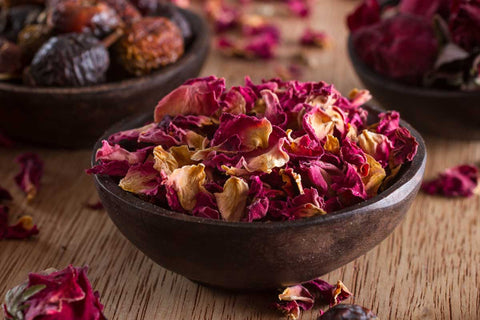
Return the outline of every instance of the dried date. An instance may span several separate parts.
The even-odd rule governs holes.
[[[0,23],[3,27],[1,31],[2,35],[10,41],[15,42],[17,41],[17,37],[19,33],[26,25],[35,23],[37,19],[42,12],[43,11],[43,7],[35,5],[22,5],[10,8],[3,11],[1,19],[3,19],[2,23]]]
[[[12,78],[16,76],[20,73],[22,68],[21,49],[15,44],[11,42],[4,38],[0,38],[0,80],[4,80]]]
[[[102,43],[90,34],[77,34],[73,33],[50,38],[39,50],[34,57],[30,66],[27,70],[25,76],[25,82],[30,85],[37,86],[48,86],[71,87],[94,85],[105,81],[106,72],[109,66],[109,57],[108,52]]]
[[[90,33],[97,37],[102,38],[110,33],[117,28],[121,26],[123,22],[114,9],[102,2],[97,3],[86,0],[70,0],[58,3],[50,12],[49,22],[56,33]]]
[[[118,15],[119,15],[123,22],[127,24],[131,24],[136,21],[141,20],[142,16],[138,9],[128,0],[101,0],[115,10]]]
[[[373,312],[363,307],[358,305],[346,304],[338,304],[330,309],[317,319],[320,320],[362,320],[377,319]]]
[[[125,34],[119,41],[115,47],[119,62],[129,73],[139,76],[151,73],[151,71],[174,62],[183,54],[184,50],[183,38],[179,29],[176,25],[167,18],[159,17],[146,17],[133,24],[125,30]]]
[[[193,39],[193,32],[189,22],[176,6],[170,3],[158,3],[156,10],[152,15],[159,16],[168,18],[172,21],[178,26],[181,31],[184,41],[184,46],[186,47],[190,44]]]

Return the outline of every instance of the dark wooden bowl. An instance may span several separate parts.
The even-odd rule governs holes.
[[[15,140],[35,144],[52,147],[77,148],[92,147],[97,138],[109,127],[115,123],[133,114],[149,111],[159,100],[173,89],[188,79],[198,75],[205,61],[209,48],[209,33],[207,24],[199,15],[187,10],[180,10],[191,25],[194,35],[192,43],[188,46],[184,55],[175,63],[149,75],[90,87],[72,88],[34,88],[22,85],[0,82],[0,131]]]
[[[353,46],[352,36],[350,36],[348,42],[349,55],[356,73],[367,89],[371,91],[376,100],[385,108],[399,111],[403,117],[419,130],[427,134],[448,138],[461,139],[480,139],[480,91],[475,92],[453,91],[442,90],[411,86],[396,81],[377,73],[363,62],[357,54]]]
[[[242,290],[259,290],[276,288],[310,280],[333,270],[364,254],[385,239],[401,221],[415,197],[421,184],[426,162],[426,150],[422,136],[403,120],[401,124],[409,129],[419,142],[418,153],[411,164],[406,165],[395,183],[379,195],[362,203],[334,213],[301,220],[286,222],[253,223],[241,222],[235,223],[196,217],[171,211],[144,201],[118,187],[114,179],[107,176],[95,176],[95,183],[102,202],[110,217],[125,237],[145,254],[161,266],[202,284],[229,289]],[[109,130],[95,145],[94,153],[101,144],[101,140],[118,131],[137,127],[151,120],[151,114],[121,122]],[[378,114],[378,109],[373,113]]]

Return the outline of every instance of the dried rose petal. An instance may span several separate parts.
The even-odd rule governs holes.
[[[452,12],[450,18],[449,25],[452,35],[453,41],[462,47],[470,51],[480,46],[480,1],[476,0],[469,1],[467,0],[454,0],[452,3]]]
[[[367,154],[367,162],[369,166],[369,170],[368,175],[361,178],[365,186],[365,190],[368,196],[371,197],[375,196],[377,194],[380,187],[384,181],[386,177],[386,173],[381,164],[373,157]]]
[[[451,0],[432,0],[428,1],[416,0],[404,0],[400,2],[399,8],[400,12],[408,13],[413,14],[419,15],[424,17],[427,19],[431,19],[434,15],[438,13],[443,14],[448,14],[450,7]]]
[[[319,299],[323,303],[327,303],[333,306],[346,299],[352,295],[340,280],[336,285],[332,285],[318,278],[305,283],[289,287],[286,288],[278,297],[280,302],[275,304],[275,307],[291,319],[298,319],[300,315],[300,310],[310,310]]]
[[[235,115],[224,113],[220,119],[220,124],[211,142],[211,146],[216,146],[222,150],[243,151],[245,152],[252,151],[258,148],[267,148],[270,135],[272,131],[272,125],[266,118],[260,119],[245,115]]]
[[[131,165],[144,162],[147,157],[153,148],[154,147],[148,147],[138,150],[134,152],[130,152],[122,148],[118,145],[111,146],[106,140],[102,140],[102,147],[97,150],[96,155],[96,161],[100,161],[104,162],[109,161],[125,161]]]
[[[160,122],[166,114],[171,116],[182,115],[204,115],[209,116],[219,109],[218,100],[222,94],[225,88],[225,80],[222,78],[217,78],[213,76],[209,77],[189,80],[159,101],[155,109],[155,122]]]
[[[37,194],[40,183],[43,173],[43,162],[37,154],[31,153],[26,153],[21,155],[16,158],[16,162],[21,165],[21,172],[15,176],[15,180],[18,186],[25,192],[27,196],[27,200],[32,200]]]
[[[86,173],[89,174],[108,175],[111,176],[122,177],[126,175],[130,166],[127,161],[109,161],[109,162],[98,164],[91,168],[86,170]]]
[[[23,239],[28,238],[39,233],[37,226],[33,224],[33,219],[29,216],[23,216],[18,220],[16,224],[12,225],[8,225],[8,221],[9,211],[8,207],[4,206],[0,206],[0,239]]]
[[[91,210],[98,211],[105,209],[101,201],[96,201],[98,202],[91,203],[87,203],[86,202],[85,207]]]
[[[478,168],[471,165],[460,165],[446,170],[437,178],[422,184],[422,190],[427,193],[433,195],[440,195],[448,197],[469,197],[473,195],[475,190],[478,186],[479,176]]]
[[[46,270],[40,273],[30,273],[28,281],[12,289],[7,293],[6,302],[4,306],[7,319],[43,319],[47,320],[62,319],[78,319],[107,320],[102,312],[103,308],[99,300],[99,296],[98,292],[93,292],[91,285],[87,277],[87,267],[79,268],[70,265],[66,269],[59,271]]]
[[[209,18],[212,22],[214,26],[215,32],[223,32],[227,30],[231,29],[238,25],[240,18],[240,13],[238,9],[234,7],[229,5],[222,0],[207,0],[205,3],[205,10]]]
[[[360,147],[365,153],[370,155],[384,167],[386,167],[388,164],[390,154],[393,148],[393,144],[388,137],[382,134],[372,132],[364,129],[358,137],[358,143]]]
[[[216,193],[215,196],[218,206],[220,213],[225,221],[240,221],[244,218],[246,203],[249,191],[249,187],[247,183],[242,179],[237,177],[230,177],[225,183],[222,193]]]
[[[143,164],[142,163],[131,166],[123,179],[120,180],[119,185],[123,190],[131,192],[137,194],[144,194],[149,196],[153,196],[157,195],[160,186],[162,182],[159,171],[155,170],[152,162],[148,162]]]
[[[375,24],[380,21],[380,7],[377,0],[364,0],[362,4],[357,8],[356,8],[354,12],[348,16],[347,21],[348,26],[351,32],[353,32],[367,26]]]
[[[312,5],[309,0],[286,0],[287,5],[290,11],[297,16],[302,17],[306,17],[310,15]]]
[[[196,204],[196,200],[198,192],[206,192],[204,185],[206,178],[205,167],[202,163],[198,165],[192,165],[184,166],[181,168],[176,169],[168,176],[167,185],[171,187],[175,192],[178,198],[178,200],[182,208],[188,211],[193,210]]]
[[[331,40],[329,36],[324,32],[322,31],[318,31],[310,28],[306,28],[303,32],[300,39],[300,44],[307,46],[313,46],[321,48],[325,48],[329,46],[330,46]]]

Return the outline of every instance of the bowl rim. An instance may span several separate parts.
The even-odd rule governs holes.
[[[32,87],[21,84],[16,84],[5,82],[0,82],[0,90],[19,93],[42,94],[49,95],[53,94],[60,95],[95,94],[100,94],[115,91],[124,90],[133,86],[142,86],[152,82],[159,78],[163,78],[176,73],[184,67],[190,61],[194,59],[197,52],[202,50],[203,46],[209,46],[210,31],[206,22],[200,15],[190,10],[177,7],[180,12],[188,21],[195,35],[192,43],[188,46],[188,50],[174,63],[166,66],[148,75],[138,77],[134,77],[118,81],[108,82],[92,86],[78,87]]]
[[[398,81],[384,75],[378,73],[365,63],[358,55],[353,44],[353,34],[349,33],[347,42],[347,46],[350,60],[358,74],[361,73],[361,76],[368,78],[371,82],[382,83],[382,86],[393,91],[400,91],[406,94],[410,94],[435,98],[448,98],[471,97],[480,97],[480,90],[475,91],[445,90],[409,85]]]
[[[285,229],[312,225],[314,224],[344,219],[357,213],[367,213],[370,211],[382,206],[380,202],[394,202],[394,195],[399,189],[410,181],[420,173],[423,177],[423,171],[425,167],[427,152],[425,143],[420,133],[404,120],[400,120],[400,125],[408,129],[418,142],[418,151],[413,161],[409,163],[401,176],[388,188],[377,196],[352,206],[328,214],[302,219],[290,221],[248,222],[231,222],[194,216],[169,210],[154,204],[142,200],[133,194],[123,190],[115,183],[111,177],[102,175],[94,175],[94,181],[98,189],[102,189],[118,201],[128,206],[132,206],[139,210],[164,218],[186,223],[202,224],[221,227],[240,228],[266,229],[279,228]],[[95,165],[95,155],[96,151],[101,145],[102,140],[106,139],[109,135],[117,131],[121,128],[125,130],[124,126],[137,120],[142,119],[151,119],[152,113],[130,117],[119,122],[107,130],[97,141],[94,146],[91,160],[91,164]],[[384,112],[385,110],[379,107],[371,105],[366,105],[367,109],[376,113]]]

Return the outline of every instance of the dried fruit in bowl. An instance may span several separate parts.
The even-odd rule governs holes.
[[[50,9],[49,16],[49,22],[55,33],[61,34],[64,33],[90,33],[97,37],[101,38],[112,32],[117,28],[121,26],[123,22],[114,9],[102,2],[96,2],[89,0],[68,0],[59,2],[57,5]]]
[[[275,78],[255,85],[247,76],[244,86],[226,88],[224,79],[211,76],[187,81],[162,99],[155,109],[154,122],[111,135],[97,152],[96,165],[87,172],[121,178],[119,186],[126,191],[134,193],[146,200],[181,213],[235,222],[274,221],[294,220],[325,214],[357,204],[376,195],[387,187],[402,166],[413,160],[418,144],[406,128],[400,127],[398,112],[381,113],[376,123],[367,123],[367,111],[360,106],[371,98],[366,90],[353,90],[349,98],[342,96],[333,86],[323,82],[283,81]]]
[[[60,87],[87,86],[104,82],[106,73],[110,62],[108,52],[102,43],[96,38],[91,35],[72,33],[53,37],[44,44],[35,55],[29,68],[26,73],[25,79],[27,83],[33,86],[56,86]]]
[[[146,17],[135,22],[125,30],[124,36],[120,39],[115,48],[120,64],[130,73],[138,76],[148,74],[154,70],[175,62],[183,55],[184,49],[184,44],[182,35],[180,30],[173,22],[166,18],[160,17]]]

